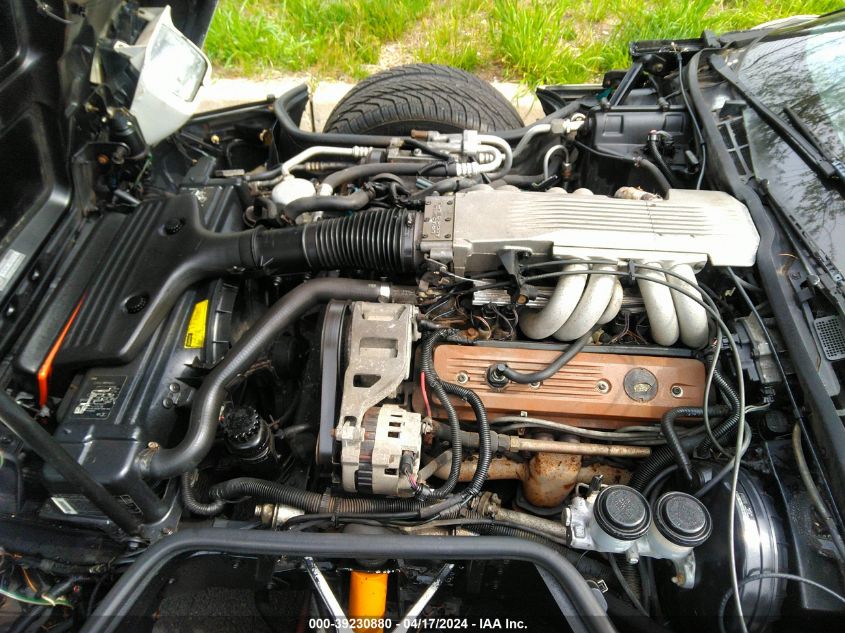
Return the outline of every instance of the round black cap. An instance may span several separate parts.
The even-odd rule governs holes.
[[[259,434],[261,427],[261,419],[258,413],[250,407],[240,407],[229,410],[224,417],[221,425],[224,436],[227,440],[234,444],[241,444],[249,442],[249,440]]]
[[[655,524],[660,533],[673,543],[682,546],[694,547],[703,544],[710,536],[712,529],[712,521],[708,511],[701,501],[691,495],[681,492],[667,492],[656,501],[655,508]]]
[[[609,535],[620,540],[635,540],[645,534],[649,528],[651,517],[650,509],[646,500],[641,493],[628,486],[622,485],[614,485],[605,488],[599,492],[594,505],[594,515],[599,526]]]

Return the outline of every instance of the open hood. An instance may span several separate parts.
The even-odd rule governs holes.
[[[59,222],[80,204],[72,196],[71,159],[81,144],[91,138],[90,128],[80,122],[80,113],[91,108],[92,82],[92,64],[96,58],[97,43],[105,38],[126,39],[144,28],[137,12],[140,5],[158,15],[164,7],[169,21],[196,46],[202,46],[217,0],[156,0],[140,3],[111,0],[92,2],[76,0],[64,4],[51,0],[46,2],[8,2],[0,4],[0,140],[3,150],[0,160],[0,199],[4,200],[0,214],[0,310],[14,310],[12,290],[23,276],[35,274],[35,257]],[[134,90],[134,83],[128,80],[123,84],[116,81],[102,90]],[[128,52],[123,52],[127,62],[132,61]],[[132,91],[123,98],[132,99]]]

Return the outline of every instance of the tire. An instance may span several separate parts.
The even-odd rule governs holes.
[[[469,73],[452,67],[430,64],[413,64],[389,69],[365,79],[344,96],[331,113],[324,128],[326,132],[404,136],[409,134],[412,129],[458,132],[465,129],[474,129],[482,132],[501,131],[522,127],[524,123],[515,108],[491,85]]]

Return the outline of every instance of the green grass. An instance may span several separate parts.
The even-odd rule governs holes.
[[[360,76],[364,65],[377,63],[382,44],[402,36],[427,7],[428,0],[255,0],[222,0],[214,17],[206,43],[206,48],[215,64],[227,71],[258,75],[269,70],[308,71],[328,76]]]
[[[699,36],[705,28],[720,32],[751,27],[762,22],[795,14],[824,13],[843,7],[841,0],[384,0],[221,0],[205,45],[218,70],[257,77],[269,71],[308,72],[320,78],[358,78],[373,70],[385,45],[393,43],[401,63],[419,61],[449,64],[488,76],[520,81],[529,84],[594,81],[607,70],[628,65],[628,42],[639,39],[667,39]]]

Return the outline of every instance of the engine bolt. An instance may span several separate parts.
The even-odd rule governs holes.
[[[684,394],[684,392],[683,388],[679,385],[673,385],[670,391],[672,396],[676,398],[681,398]]]
[[[456,381],[460,384],[464,384],[468,383],[469,379],[469,377],[467,373],[463,371],[460,371],[456,376]]]
[[[596,384],[596,390],[600,393],[608,393],[611,388],[610,383],[606,380],[601,379]]]

